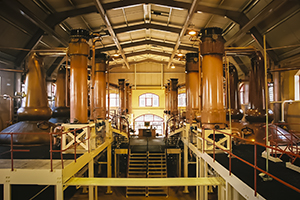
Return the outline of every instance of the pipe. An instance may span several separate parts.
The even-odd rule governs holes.
[[[97,54],[95,57],[95,63],[96,61],[95,67],[94,78],[94,82],[92,86],[94,91],[93,94],[94,94],[93,98],[94,106],[92,111],[91,109],[91,115],[93,119],[100,119],[105,120],[106,116],[106,75],[105,70],[106,72],[106,66],[107,56],[108,55],[100,53],[102,54]]]
[[[87,65],[89,53],[89,46],[87,42],[89,38],[89,31],[82,29],[75,29],[71,31],[71,40],[69,44],[70,69],[70,112],[70,123],[88,123],[88,111],[87,113],[88,104],[87,100],[88,96],[87,91],[88,91],[87,82],[88,74],[87,69]]]
[[[130,84],[128,83],[126,83],[126,91],[125,89],[126,93],[126,114],[130,114],[129,110],[130,104]]]
[[[187,118],[186,116],[187,121],[191,124],[196,117],[196,113],[198,112],[199,108],[199,60],[198,53],[190,53],[186,54],[186,85],[186,95],[187,105],[186,112]]]
[[[22,70],[12,69],[0,68],[0,71],[12,72],[17,73],[23,73],[26,71]]]
[[[224,40],[222,36],[222,29],[218,28],[206,28],[201,30],[202,35],[201,38],[202,42],[200,48],[201,46],[201,55],[203,56],[202,65],[203,78],[202,81],[202,109],[201,120],[203,124],[207,126],[219,124],[224,124],[226,121],[226,112],[224,108],[223,99],[223,66],[222,57],[224,53]]]
[[[283,102],[282,100],[281,109],[281,122],[285,122],[285,114],[284,116],[285,104],[287,103],[291,103],[289,104],[296,102],[300,102],[300,100],[284,100]]]

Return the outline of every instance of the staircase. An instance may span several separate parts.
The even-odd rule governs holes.
[[[146,178],[147,176],[147,157],[148,157],[147,153],[134,153],[128,152],[130,153],[129,157],[128,168],[128,173],[127,177],[130,178]],[[147,188],[145,187],[126,187],[126,197],[131,196],[143,196],[147,195]]]
[[[148,168],[147,177],[150,178],[167,178],[167,172],[166,157],[166,153],[161,153],[149,152],[148,155]],[[148,196],[168,196],[168,187],[148,187]]]
[[[166,178],[167,176],[166,153],[157,152],[152,152],[146,151],[148,152],[130,153],[129,159],[128,174],[127,178]],[[131,196],[168,196],[168,187],[126,187],[126,197]]]

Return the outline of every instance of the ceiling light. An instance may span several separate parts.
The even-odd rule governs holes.
[[[201,14],[203,12],[201,11],[197,11],[197,13]]]
[[[178,53],[177,55],[178,57],[182,57],[184,55],[182,53]]]
[[[172,62],[171,69],[175,69],[175,66]]]
[[[196,36],[197,35],[197,31],[193,30],[189,30],[188,33],[190,36]]]

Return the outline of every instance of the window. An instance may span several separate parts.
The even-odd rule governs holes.
[[[119,94],[114,93],[110,93],[110,107],[119,107]],[[108,95],[106,95],[106,105],[108,108]]]
[[[186,107],[186,93],[182,93],[178,95],[178,107]]]
[[[144,129],[149,128],[151,127],[145,127],[145,122],[150,122],[150,126],[152,126],[152,129],[155,129],[158,136],[159,137],[163,137],[164,135],[164,130],[163,132],[164,126],[164,122],[163,118],[160,117],[152,114],[148,114],[140,116],[135,119],[135,134],[138,135],[138,130],[140,129]]]
[[[239,88],[240,102],[241,105],[245,104],[245,84],[243,83],[242,82]]]
[[[150,93],[146,93],[139,96],[139,106],[142,107],[158,107],[159,105],[159,96],[155,94]]]
[[[295,74],[294,79],[294,99],[296,100],[300,100],[300,70]]]
[[[274,89],[272,88],[274,88],[273,84],[274,85],[273,83],[268,83],[269,98],[270,103],[271,102],[274,101],[274,91],[273,93]]]

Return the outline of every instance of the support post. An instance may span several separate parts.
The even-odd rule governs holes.
[[[9,182],[8,182],[6,183],[5,183],[3,187],[5,188],[3,188],[4,192],[3,191],[4,196],[3,194],[4,199],[11,199],[11,186]]]
[[[187,178],[188,178],[188,147],[185,143],[184,145],[184,177]],[[188,124],[186,124],[186,128],[184,132],[183,130],[183,134],[185,135],[183,135],[184,139],[188,140],[188,135],[190,127],[190,125]],[[184,186],[184,190],[183,193],[189,193],[188,186]]]
[[[94,161],[93,159],[89,162],[88,166],[88,170],[89,178],[93,178],[94,176]],[[89,186],[89,200],[94,200],[94,186]]]
[[[55,200],[63,200],[63,187],[62,183],[59,183],[55,185]],[[10,199],[9,197],[8,199]]]
[[[111,160],[111,145],[112,133],[109,127],[110,124],[109,123],[107,119],[106,122],[106,139],[110,141],[110,143],[107,147],[107,178],[111,178],[112,177]],[[108,185],[106,194],[112,194],[111,186],[109,186]]]

